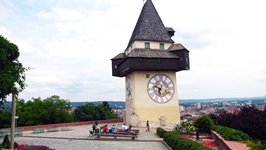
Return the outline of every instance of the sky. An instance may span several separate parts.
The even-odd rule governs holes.
[[[26,100],[39,97],[44,99],[53,95],[57,95],[72,102],[83,101],[96,101],[100,100],[125,101],[125,79],[112,76],[111,59],[125,50],[137,21],[143,5],[143,0],[34,0],[0,0],[0,34],[19,47],[20,55],[19,60],[24,66],[34,68],[26,73],[26,89],[19,94],[19,98]],[[180,43],[190,51],[190,70],[177,72],[178,99],[197,99],[266,96],[266,25],[265,16],[266,12],[264,0],[215,0],[152,0],[166,28],[171,27],[175,30],[175,34],[172,38],[176,43]]]

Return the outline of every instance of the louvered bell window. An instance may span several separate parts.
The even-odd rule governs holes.
[[[164,43],[160,43],[160,49],[165,49],[165,47]]]
[[[145,42],[145,48],[148,48],[149,50],[150,46],[150,42]]]

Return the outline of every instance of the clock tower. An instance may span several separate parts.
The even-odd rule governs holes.
[[[135,126],[146,126],[146,121],[149,120],[151,127],[159,127],[172,128],[180,119],[179,105],[177,91],[177,87],[176,72],[184,70],[189,70],[189,52],[182,44],[174,42],[171,37],[173,36],[175,31],[169,27],[165,27],[160,17],[151,0],[147,0],[144,5],[138,19],[128,44],[126,48],[123,52],[112,58],[112,75],[118,77],[125,77],[126,109],[125,123]]]

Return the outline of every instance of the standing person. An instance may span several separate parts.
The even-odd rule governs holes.
[[[147,120],[146,124],[147,130],[146,128],[146,132],[150,132],[149,120]]]
[[[196,128],[196,140],[199,140],[199,128]]]

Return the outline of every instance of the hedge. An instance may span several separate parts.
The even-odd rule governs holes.
[[[222,136],[225,140],[236,141],[250,141],[253,139],[246,134],[247,133],[242,132],[242,131],[227,127],[218,125],[217,125],[215,126],[214,126],[213,130],[215,131]]]
[[[157,134],[161,137],[163,137],[163,139],[168,145],[169,146],[174,150],[212,150],[211,148],[201,145],[201,144],[194,141],[190,139],[187,139],[180,137],[178,133],[173,131],[168,132],[161,128],[157,128]]]

